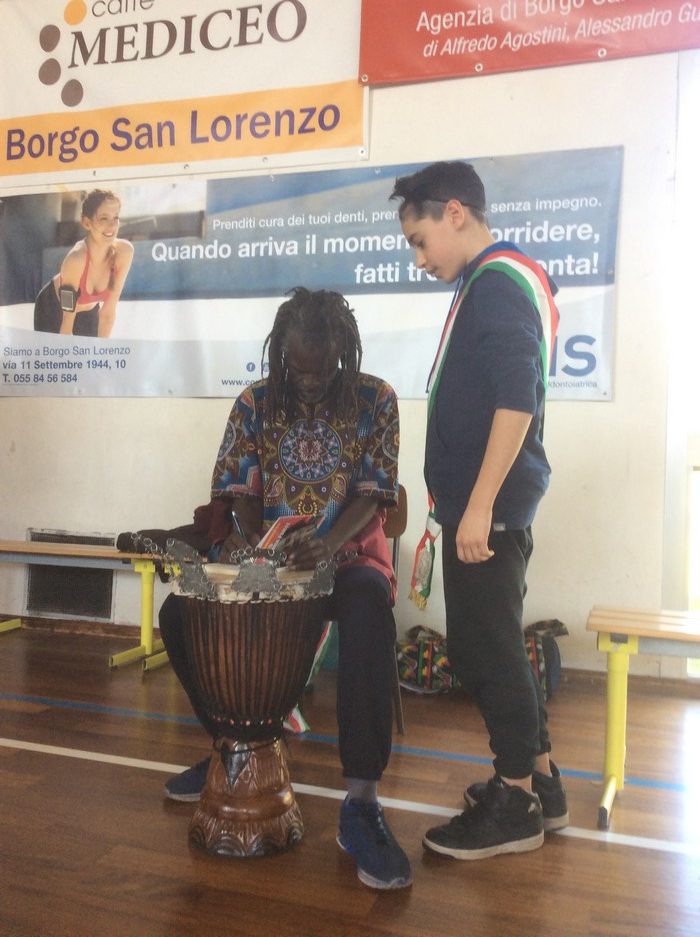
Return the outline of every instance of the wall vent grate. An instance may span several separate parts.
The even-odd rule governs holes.
[[[114,570],[92,569],[58,565],[27,565],[27,576],[26,614],[59,618],[82,618],[101,621],[112,621]],[[28,529],[29,540],[33,542],[101,545],[114,546],[114,536],[51,530]]]

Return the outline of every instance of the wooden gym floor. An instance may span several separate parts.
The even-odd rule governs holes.
[[[120,639],[22,629],[0,637],[0,937],[181,937],[216,934],[228,937],[555,937],[699,937],[700,928],[700,687],[632,679],[630,688],[626,788],[617,798],[609,833],[596,830],[604,729],[604,684],[601,676],[567,674],[549,708],[555,759],[565,775],[572,825],[562,833],[548,834],[544,848],[533,853],[463,863],[423,852],[420,839],[425,829],[459,809],[464,784],[490,776],[490,760],[478,712],[463,694],[424,698],[403,692],[407,735],[395,738],[395,751],[380,790],[391,826],[413,863],[415,884],[402,892],[376,893],[358,883],[352,862],[335,845],[337,815],[343,792],[334,744],[334,673],[323,670],[302,702],[311,735],[289,740],[290,768],[306,826],[303,842],[282,856],[244,860],[214,859],[188,844],[187,832],[192,806],[163,799],[162,784],[172,774],[208,754],[210,743],[191,715],[186,697],[169,667],[145,673],[137,665],[109,671],[107,656],[125,646]]]

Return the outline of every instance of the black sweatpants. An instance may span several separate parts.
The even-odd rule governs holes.
[[[388,762],[392,740],[394,662],[396,629],[390,602],[390,587],[385,577],[377,571],[366,567],[352,567],[337,574],[331,601],[330,615],[338,624],[339,648],[337,683],[337,713],[340,757],[344,776],[368,780],[379,780]],[[184,638],[183,602],[174,594],[165,600],[159,614],[160,632],[174,670],[187,694],[198,719],[213,738],[219,734],[219,728],[207,718],[193,681]]]
[[[525,576],[532,549],[532,536],[529,528],[492,533],[488,542],[495,555],[483,563],[465,564],[456,556],[456,528],[443,526],[443,575],[446,606],[447,652],[451,665],[465,689],[473,695],[485,721],[494,757],[493,764],[497,775],[517,779],[526,777],[532,773],[536,756],[551,750],[543,693],[529,663],[522,630],[523,602],[526,590]]]

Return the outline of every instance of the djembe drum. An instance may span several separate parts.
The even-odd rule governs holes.
[[[304,825],[291,783],[282,739],[283,721],[299,700],[308,677],[327,614],[327,598],[333,587],[333,569],[298,574],[257,558],[240,567],[213,563],[200,566],[206,578],[204,588],[181,582],[175,588],[184,598],[187,626],[186,647],[198,693],[209,719],[218,726],[205,786],[189,827],[189,839],[213,855],[233,857],[259,856],[277,852],[301,840]]]

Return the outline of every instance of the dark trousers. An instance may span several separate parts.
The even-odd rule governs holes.
[[[338,573],[331,601],[330,615],[338,624],[339,643],[337,685],[337,713],[340,757],[344,776],[369,780],[379,780],[387,764],[391,750],[393,707],[392,694],[396,630],[391,606],[389,584],[383,575],[367,567],[355,567]],[[165,601],[159,613],[160,632],[174,670],[188,696],[196,716],[212,737],[217,737],[220,729],[207,718],[194,684],[183,635],[187,626],[183,616],[183,602],[172,594]]]
[[[536,755],[550,751],[544,696],[529,663],[522,633],[523,602],[526,589],[525,576],[532,549],[531,529],[492,533],[489,542],[495,556],[481,564],[465,564],[458,559],[455,546],[456,528],[443,526],[443,569],[447,630],[447,651],[450,663],[465,689],[473,695],[486,723],[496,773],[507,778],[523,778],[532,773]]]

